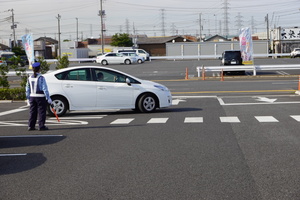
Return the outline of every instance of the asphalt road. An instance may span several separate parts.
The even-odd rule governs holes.
[[[299,130],[300,124],[300,96],[293,94],[298,88],[298,78],[285,78],[280,77],[248,79],[202,80],[183,80],[186,66],[193,70],[199,63],[195,61],[155,61],[141,65],[116,65],[112,67],[145,79],[157,81],[169,87],[173,94],[173,106],[150,114],[135,113],[130,110],[103,112],[72,112],[61,118],[60,124],[53,118],[46,119],[50,130],[43,132],[36,131],[28,132],[26,127],[28,110],[24,102],[0,103],[0,189],[0,199],[173,199],[208,199],[251,200],[256,199],[267,200],[272,199],[291,200],[300,198],[299,187],[300,173],[298,169],[299,164],[300,142]]]

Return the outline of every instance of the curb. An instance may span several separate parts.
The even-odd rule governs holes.
[[[0,100],[0,104],[3,103],[15,103],[20,102],[23,103],[21,102],[27,103],[27,101],[25,100]]]

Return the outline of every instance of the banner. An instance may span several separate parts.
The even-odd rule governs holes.
[[[25,50],[29,63],[29,69],[32,69],[32,65],[34,62],[34,46],[32,36],[32,34],[26,34],[21,37],[23,46]]]
[[[247,27],[245,28],[240,29],[239,38],[240,44],[240,48],[243,61],[243,64],[253,64],[253,46],[251,30],[251,29]]]

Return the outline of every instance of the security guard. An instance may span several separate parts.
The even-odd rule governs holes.
[[[30,105],[30,114],[28,124],[28,131],[36,130],[35,125],[37,120],[37,116],[39,116],[38,122],[40,131],[47,130],[49,128],[45,126],[47,102],[51,105],[52,101],[49,95],[49,93],[45,78],[40,74],[40,62],[36,62],[32,64],[32,67],[34,74],[29,77],[26,86],[26,97],[29,101]]]

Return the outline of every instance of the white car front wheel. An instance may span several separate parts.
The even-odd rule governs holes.
[[[153,94],[145,94],[139,99],[138,104],[138,108],[140,112],[152,112],[156,109],[157,105],[157,104],[156,100]]]

